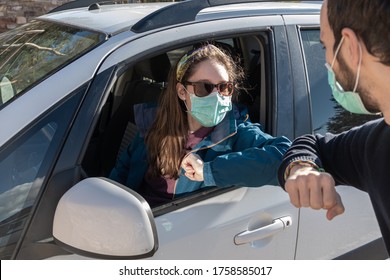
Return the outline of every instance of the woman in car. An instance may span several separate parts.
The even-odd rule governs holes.
[[[214,186],[221,187],[239,186],[256,187],[266,184],[277,184],[277,170],[283,155],[290,145],[290,141],[284,137],[273,137],[263,132],[260,125],[251,123],[244,109],[234,106],[240,82],[243,78],[243,71],[239,63],[221,49],[211,44],[207,44],[190,51],[184,55],[170,72],[167,87],[160,100],[155,119],[145,134],[139,133],[133,142],[121,156],[109,177],[127,186],[141,194],[152,207],[200,189]]]

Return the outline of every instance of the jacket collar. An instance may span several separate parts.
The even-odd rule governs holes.
[[[236,133],[238,125],[243,122],[247,120],[247,110],[239,107],[233,104],[233,109],[227,113],[225,117],[214,129],[209,136],[199,143],[194,149],[198,149],[205,146],[215,145],[220,142]],[[135,122],[140,132],[141,136],[145,136],[146,132],[155,119],[156,111],[156,104],[141,103],[134,106],[135,118]]]
[[[226,114],[225,118],[220,122],[208,136],[192,149],[195,151],[201,149],[209,148],[217,146],[221,146],[217,150],[221,149],[223,150],[227,148],[223,146],[225,146],[229,143],[221,144],[225,140],[236,134],[238,125],[243,122],[247,120],[247,109],[241,110],[236,106],[233,106],[233,109]]]

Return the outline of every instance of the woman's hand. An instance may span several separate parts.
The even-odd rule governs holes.
[[[181,166],[185,171],[185,176],[187,176],[190,180],[197,181],[204,181],[203,172],[203,160],[196,154],[191,153],[184,157],[182,161]]]

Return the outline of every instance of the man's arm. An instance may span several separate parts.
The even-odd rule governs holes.
[[[297,207],[310,207],[314,209],[327,209],[327,218],[330,219],[344,212],[344,207],[340,197],[335,188],[336,183],[349,184],[359,184],[358,179],[358,168],[352,164],[361,161],[359,158],[358,148],[360,140],[359,134],[356,129],[349,132],[338,135],[328,134],[324,136],[318,135],[305,135],[296,139],[285,155],[281,165],[278,171],[278,178],[281,185],[288,192],[292,204]]]
[[[326,218],[331,221],[335,216],[342,214],[345,210],[340,197],[335,188],[335,182],[332,176],[328,173],[324,172],[320,172],[317,168],[299,164],[296,164],[291,170],[289,175],[285,182],[284,187],[287,193],[289,194],[291,202],[295,207],[310,207],[313,209],[323,209],[327,210]]]

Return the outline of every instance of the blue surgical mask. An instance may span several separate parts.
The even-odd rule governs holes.
[[[357,72],[355,85],[353,91],[345,91],[337,81],[333,70],[333,66],[337,55],[341,47],[344,38],[343,36],[336,50],[331,66],[327,63],[324,63],[328,71],[328,83],[331,88],[333,96],[338,103],[346,110],[352,113],[361,114],[375,114],[368,111],[365,107],[359,95],[356,91],[360,75],[361,62],[362,56],[362,51],[359,43],[359,48],[360,54],[358,67]]]
[[[204,97],[199,97],[194,94],[190,94],[191,105],[191,109],[190,113],[202,126],[207,127],[211,127],[215,126],[221,122],[224,118],[227,112],[231,110],[232,108],[231,96],[222,96],[216,91]]]

